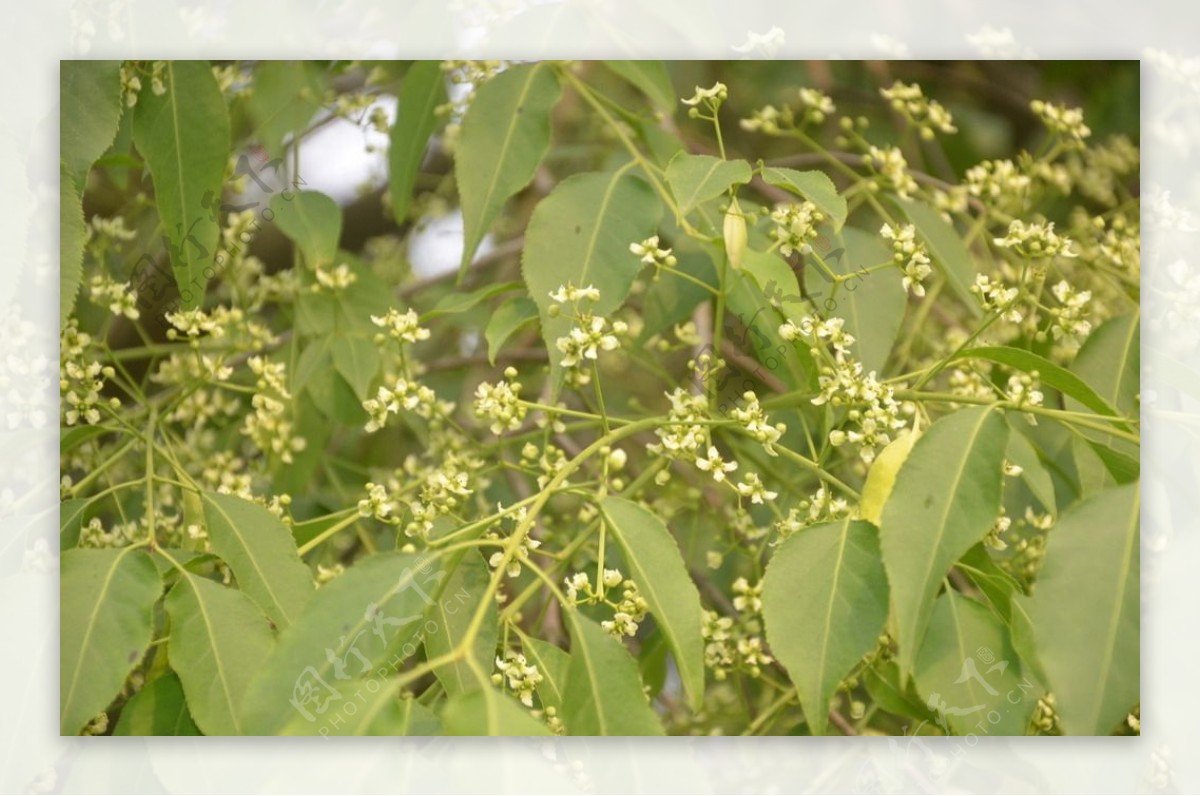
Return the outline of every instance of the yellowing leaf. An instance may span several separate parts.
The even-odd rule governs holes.
[[[871,465],[861,493],[860,510],[861,518],[876,525],[882,521],[883,508],[894,487],[896,476],[907,458],[919,435],[915,432],[905,431],[879,453]]]

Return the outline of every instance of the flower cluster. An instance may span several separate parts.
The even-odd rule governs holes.
[[[251,439],[260,450],[275,453],[283,463],[293,463],[293,453],[302,451],[306,445],[306,439],[295,434],[293,423],[286,416],[291,395],[286,386],[286,365],[281,362],[270,362],[258,356],[248,359],[247,364],[257,377],[256,392],[250,401],[254,411],[246,416],[242,430],[243,434]]]
[[[845,498],[837,497],[823,484],[813,495],[799,503],[798,507],[790,509],[788,515],[774,524],[774,528],[782,539],[808,526],[823,522],[844,518],[851,513],[851,506]]]
[[[748,435],[763,445],[765,451],[770,455],[777,455],[773,446],[787,429],[784,423],[770,424],[769,420],[756,395],[753,391],[746,391],[742,396],[745,404],[741,406],[736,406],[730,410],[730,416],[742,426]]]
[[[770,105],[754,110],[749,117],[740,120],[741,129],[751,132],[761,132],[768,135],[778,135],[782,132],[797,129],[797,120],[800,126],[821,124],[830,116],[836,113],[836,108],[830,97],[816,89],[803,87],[798,90],[799,106],[797,110],[785,106],[780,108]]]
[[[849,350],[855,338],[844,330],[844,319],[835,317],[826,320],[806,315],[798,325],[789,320],[779,327],[779,334],[786,341],[806,339],[816,360],[821,363],[818,381],[820,392],[811,402],[816,405],[849,406],[846,418],[853,426],[849,430],[835,429],[830,432],[829,440],[835,447],[849,443],[860,446],[860,455],[865,464],[873,461],[877,449],[884,447],[892,440],[892,433],[906,427],[901,404],[895,399],[893,387],[880,382],[874,371],[865,374],[862,363],[852,358]],[[834,352],[831,357],[826,346]]]
[[[320,265],[316,266],[314,273],[317,283],[311,287],[314,292],[327,291],[331,293],[337,293],[345,290],[357,281],[357,276],[350,268],[348,264],[341,263],[330,271]]]
[[[766,653],[762,638],[761,611],[761,584],[753,586],[744,578],[738,578],[733,585],[735,596],[732,603],[739,614],[737,618],[721,615],[715,611],[707,610],[704,614],[702,633],[705,643],[705,663],[718,681],[725,680],[731,671],[739,671],[753,678],[760,677],[763,667],[773,662],[773,658]]]
[[[138,523],[132,522],[115,524],[110,530],[106,531],[100,518],[94,517],[81,526],[79,537],[79,546],[89,548],[115,548],[127,546],[137,541],[141,535]]]
[[[697,112],[698,106],[702,104],[713,110],[719,107],[728,97],[728,90],[725,84],[718,82],[711,87],[706,89],[696,85],[694,95],[690,98],[681,100],[683,104],[690,106]]]
[[[492,569],[496,569],[504,563],[507,576],[511,578],[518,577],[522,571],[521,560],[527,558],[530,552],[537,549],[541,546],[541,542],[526,534],[517,543],[517,548],[512,557],[505,563],[505,551],[497,550],[489,557],[488,564]],[[510,520],[517,527],[524,523],[528,515],[527,507],[522,507],[515,512],[506,515],[505,519]],[[489,531],[486,536],[489,539],[501,539],[500,534],[496,531]],[[502,506],[498,506],[498,510],[503,511]]]
[[[1049,310],[1052,317],[1051,330],[1054,339],[1069,338],[1079,339],[1087,336],[1091,329],[1091,323],[1085,318],[1085,311],[1091,301],[1092,293],[1086,290],[1078,290],[1064,280],[1060,280],[1050,290],[1061,306]]]
[[[775,225],[770,233],[784,256],[789,256],[794,252],[808,253],[810,249],[809,242],[818,236],[817,225],[826,218],[810,200],[799,203],[778,204],[769,216]]]
[[[358,514],[362,517],[372,517],[381,522],[392,525],[399,524],[399,519],[394,516],[398,508],[397,502],[393,499],[384,485],[368,482],[365,486],[367,497],[360,500],[357,505]]]
[[[375,398],[364,400],[362,405],[368,414],[365,430],[369,433],[377,431],[385,426],[389,414],[398,414],[401,408],[414,413],[420,417],[430,419],[436,413],[447,414],[453,405],[439,401],[436,394],[431,388],[401,376],[395,380],[392,387],[382,385],[378,388]]]
[[[495,662],[498,673],[492,675],[492,680],[495,685],[500,686],[506,682],[509,689],[527,707],[532,707],[532,700],[535,688],[544,681],[544,677],[539,671],[536,665],[529,664],[524,654],[509,650],[501,657],[496,657]]]
[[[670,248],[665,249],[659,248],[659,237],[655,235],[639,243],[635,242],[629,245],[630,252],[639,257],[644,265],[653,265],[657,267],[673,267],[678,263]],[[595,295],[598,299],[598,290]]]
[[[622,321],[614,321],[611,326],[605,318],[588,313],[579,317],[579,325],[573,327],[567,335],[556,340],[556,347],[563,356],[559,363],[568,371],[567,380],[575,386],[582,386],[590,383],[591,375],[590,370],[580,366],[597,361],[599,350],[610,351],[617,349],[620,345],[619,334],[624,334],[627,330],[627,325]]]
[[[491,420],[490,431],[499,436],[507,430],[514,431],[520,428],[527,414],[527,407],[520,402],[521,384],[513,381],[518,373],[515,368],[510,367],[505,370],[506,381],[499,382],[494,385],[487,382],[480,383],[475,391],[474,411],[477,418]]]
[[[836,108],[831,98],[819,90],[807,87],[798,88],[799,101],[802,111],[801,117],[805,123],[820,124],[828,117],[836,113]]]
[[[599,300],[600,292],[592,286],[576,287],[569,283],[550,293],[550,298],[558,304],[570,304],[574,307],[576,324],[568,334],[556,340],[556,347],[563,356],[559,363],[566,371],[566,381],[576,387],[587,385],[591,380],[591,369],[582,366],[598,361],[599,350],[612,351],[620,346],[619,336],[628,332],[628,325],[622,321],[609,322],[604,318],[579,309],[580,302],[594,302]]]
[[[879,232],[883,237],[892,241],[893,260],[903,272],[902,285],[904,289],[919,297],[925,296],[925,289],[922,282],[931,272],[930,260],[924,243],[915,239],[915,225],[909,224],[897,228],[885,223]]]
[[[1025,315],[1015,306],[1021,290],[1017,287],[1007,287],[1000,280],[993,280],[985,274],[977,274],[974,284],[970,287],[970,291],[975,294],[985,312],[1003,312],[1002,318],[1013,323],[1020,323]]]
[[[386,336],[382,333],[376,335],[375,340],[378,344],[389,338],[403,342],[412,343],[429,339],[431,333],[429,329],[421,327],[416,312],[410,309],[402,313],[394,308],[390,308],[384,317],[371,315],[371,320],[374,325],[386,330]]]
[[[964,176],[964,183],[967,193],[1001,209],[1013,209],[1021,207],[1027,199],[1032,183],[1030,176],[1024,173],[1011,159],[984,161],[968,169]]]
[[[633,580],[623,578],[618,570],[604,570],[604,589],[621,588],[621,599],[615,603],[613,619],[600,622],[602,627],[607,632],[616,637],[636,635],[640,622],[644,620],[648,607],[646,601],[640,596],[637,585]]]
[[[137,307],[138,299],[138,292],[128,284],[120,283],[103,276],[94,276],[90,284],[90,297],[93,302],[102,306],[107,306],[114,315],[126,317],[131,320],[137,320],[140,316],[140,312]]]
[[[998,247],[1011,249],[1019,255],[1031,259],[1061,257],[1076,257],[1077,253],[1070,250],[1072,241],[1055,233],[1053,222],[1027,224],[1018,219],[1011,221],[1006,237],[993,239]]]
[[[871,145],[863,158],[864,163],[881,178],[884,184],[892,188],[901,199],[908,199],[918,188],[917,183],[908,170],[908,164],[901,151],[897,146],[884,149]]]
[[[193,340],[203,334],[208,334],[217,338],[225,336],[225,328],[215,312],[211,316],[200,309],[191,309],[165,314],[166,320],[174,327],[167,330],[167,337],[171,340],[177,339],[179,333]]]
[[[1031,373],[1016,373],[1009,377],[1005,391],[1006,399],[1012,403],[1017,409],[1027,406],[1041,406],[1045,397],[1040,389],[1039,374],[1035,371]]]
[[[594,587],[586,573],[578,572],[565,579],[566,595],[571,602],[603,602],[614,610],[613,619],[602,621],[601,626],[608,633],[619,638],[623,636],[631,637],[635,635],[648,610],[648,605],[639,592],[636,582],[623,576],[619,569],[604,569],[601,575],[601,582]],[[620,588],[620,600],[612,600],[607,597],[608,590]]]
[[[91,336],[79,331],[77,321],[71,318],[61,336],[60,361],[60,393],[62,404],[63,423],[68,426],[73,426],[81,422],[94,425],[100,423],[102,418],[98,407],[105,406],[115,410],[121,406],[117,397],[103,398],[102,393],[105,387],[105,380],[116,376],[114,368],[89,360],[87,355],[91,344]]]
[[[708,400],[703,393],[690,393],[683,388],[679,387],[672,392],[666,394],[671,404],[668,414],[668,421],[654,430],[660,442],[646,446],[650,452],[663,455],[672,459],[689,459],[695,456],[708,439],[706,426],[700,424],[708,419]]]
[[[901,81],[896,81],[891,88],[880,90],[881,95],[890,102],[892,108],[905,117],[908,122],[918,128],[923,139],[930,140],[939,132],[950,134],[957,132],[951,114],[938,102],[925,97],[920,86],[916,84],[906,84]]]
[[[762,504],[766,501],[770,501],[778,497],[778,493],[767,489],[758,474],[752,472],[747,474],[743,480],[736,485],[736,491],[740,497],[748,497],[753,504]]]
[[[1046,126],[1053,133],[1059,136],[1069,146],[1080,148],[1084,147],[1084,140],[1091,135],[1091,130],[1084,122],[1082,108],[1069,108],[1063,105],[1058,105],[1034,99],[1030,104],[1030,109]]]
[[[415,457],[409,456],[404,462],[404,473],[419,484],[417,499],[408,504],[410,519],[404,530],[405,535],[411,538],[426,539],[432,530],[436,520],[455,511],[463,500],[473,494],[470,474],[478,472],[483,465],[482,460],[470,454],[451,450],[435,466],[420,470]]]

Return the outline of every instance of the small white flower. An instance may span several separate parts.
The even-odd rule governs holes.
[[[739,464],[735,461],[725,462],[715,446],[709,446],[706,457],[700,457],[696,459],[696,465],[700,470],[711,473],[714,480],[718,482],[724,481],[727,473],[737,470]]]
[[[682,99],[683,104],[695,107],[703,102],[714,103],[718,103],[726,99],[728,95],[728,90],[724,83],[718,82],[711,87],[707,89],[695,86],[695,92],[691,98],[687,99]]]

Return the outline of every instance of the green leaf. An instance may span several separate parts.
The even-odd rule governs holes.
[[[827,174],[821,171],[800,171],[788,168],[766,167],[762,169],[763,179],[769,184],[786,190],[811,202],[832,221],[835,231],[841,230],[848,216],[848,208],[846,200],[839,194],[834,184]]]
[[[466,293],[456,290],[451,291],[437,303],[435,307],[421,316],[422,321],[442,315],[460,313],[470,309],[482,302],[497,295],[515,290],[523,289],[524,285],[520,282],[504,282],[486,285],[473,291]]]
[[[1138,460],[1112,449],[1102,442],[1087,438],[1086,443],[1091,449],[1104,466],[1116,484],[1123,484],[1138,480],[1140,476],[1140,464]]]
[[[826,316],[835,315],[845,319],[845,329],[855,337],[858,356],[866,371],[881,372],[895,344],[908,303],[899,270],[892,268],[861,274],[863,270],[889,261],[891,254],[879,236],[854,227],[845,227],[837,238],[836,248],[821,255],[829,267],[837,275],[853,275],[840,286],[835,295],[830,281],[819,268],[811,265],[805,268],[805,281],[808,294]]]
[[[60,171],[60,330],[65,327],[73,311],[83,279],[83,253],[86,240],[86,229],[82,205],[81,191],[74,178],[63,165]]]
[[[553,707],[562,715],[567,679],[571,661],[569,654],[554,644],[527,635],[518,631],[521,640],[522,648],[528,662],[537,667],[544,680],[536,687],[536,693],[544,707]]]
[[[686,694],[693,709],[699,710],[703,704],[705,687],[703,626],[703,611],[698,590],[692,580],[677,543],[661,519],[638,504],[617,496],[607,496],[599,503],[607,525],[620,547],[632,578],[636,582],[671,650]]]
[[[763,580],[762,598],[767,640],[774,655],[784,664],[795,686],[812,735],[825,735],[830,702],[840,683],[860,659],[875,648],[888,619],[887,579],[880,554],[877,530],[869,523],[847,518],[839,522],[816,525],[791,535],[781,544],[772,557]]]
[[[121,61],[64,60],[60,64],[60,106],[70,114],[64,116],[60,129],[60,158],[63,168],[76,179],[81,190],[91,167],[112,144],[116,136],[123,110],[120,81]]]
[[[487,672],[492,671],[499,635],[499,619],[495,601],[488,592],[491,573],[481,554],[475,551],[468,551],[449,579],[443,596],[432,608],[430,619],[436,626],[435,630],[426,625],[426,655],[430,660],[448,654],[456,649],[463,640],[481,601],[486,601],[483,621],[478,630],[471,647],[465,656],[433,670],[449,696],[466,693],[481,688],[480,679],[474,674],[473,666]]]
[[[681,212],[686,215],[703,203],[725,194],[732,186],[748,183],[752,177],[752,171],[749,163],[743,160],[728,160],[706,155],[696,155],[680,152],[668,164],[666,172],[667,180]]]
[[[571,660],[563,702],[562,720],[567,731],[574,736],[635,736],[665,734],[657,715],[646,702],[637,665],[622,643],[606,633],[598,624],[580,614],[576,608],[563,610],[572,640]]]
[[[206,524],[212,549],[232,570],[242,591],[255,601],[277,628],[282,629],[294,621],[314,593],[311,571],[301,562],[291,533],[281,521],[264,507],[233,495],[205,492],[202,496]]]
[[[82,197],[92,165],[112,144],[116,136],[123,110],[119,75],[120,61],[65,61],[60,61],[60,105],[71,112],[63,117],[60,132],[60,223],[61,267],[60,290],[60,328],[64,327],[73,309],[82,279],[82,257],[86,237],[82,204]]]
[[[292,194],[284,192],[275,195],[271,201],[271,208],[275,214],[274,219],[280,230],[292,240],[303,256],[306,264],[310,269],[331,265],[337,253],[342,230],[342,212],[337,203],[327,195],[317,191],[302,191]]]
[[[196,723],[206,735],[240,735],[243,730],[240,720],[241,703],[250,681],[266,660],[273,648],[274,638],[266,618],[252,601],[241,592],[184,571],[164,601],[171,624],[169,646],[171,665],[178,674]]]
[[[882,513],[881,546],[889,580],[899,648],[898,662],[904,675],[911,672],[937,593],[951,566],[990,531],[1000,511],[1002,467],[1007,444],[1008,427],[1001,414],[985,406],[960,410],[935,422],[916,442],[896,478],[895,485]]]
[[[1139,484],[1118,486],[1073,506],[1060,519],[1048,539],[1044,563],[1028,606],[1040,661],[1048,678],[1047,685],[1057,698],[1057,708],[1066,734],[1107,736],[1139,701],[1140,675],[1140,612]]]
[[[957,734],[1023,735],[1040,690],[1021,673],[1019,660],[1013,650],[1003,623],[983,605],[949,589],[936,602],[930,617],[928,631],[918,655],[914,678],[918,688],[939,715],[939,724]]]
[[[75,735],[116,697],[127,677],[141,659],[151,640],[153,621],[153,608],[162,591],[162,582],[157,569],[144,551],[138,548],[128,547],[117,549],[73,549],[65,551],[60,558],[60,732],[64,735]]]
[[[60,517],[60,549],[65,550],[77,546],[86,510],[92,501],[88,499],[69,499],[61,502],[59,511]]]
[[[511,301],[505,302],[494,312],[485,330],[485,335],[488,345],[488,354],[489,364],[494,364],[499,351],[511,336],[522,327],[538,319],[539,313],[537,304],[529,298],[523,296]]]
[[[546,347],[551,353],[551,371],[556,384],[561,382],[562,371],[556,346],[557,338],[567,335],[574,322],[567,311],[551,318],[550,307],[556,306],[549,294],[568,282],[578,286],[594,285],[600,291],[600,299],[588,306],[598,316],[609,316],[622,305],[642,265],[638,257],[630,252],[629,244],[647,238],[657,227],[663,207],[648,185],[639,179],[619,171],[611,173],[585,173],[566,178],[535,208],[526,231],[522,262],[522,272],[530,296],[539,308]]]
[[[464,220],[464,246],[460,271],[469,266],[481,241],[509,198],[528,185],[549,148],[551,111],[561,96],[561,87],[550,64],[545,63],[515,65],[479,86],[463,120],[455,161],[455,172]]]
[[[870,696],[880,709],[897,716],[914,718],[924,721],[933,721],[935,717],[908,682],[901,679],[898,666],[893,660],[878,662],[865,670],[862,681]],[[903,729],[905,735],[916,735],[915,731],[910,733],[907,725]]]
[[[225,100],[207,61],[167,61],[165,69],[166,92],[160,96],[150,91],[140,92],[133,119],[133,138],[153,178],[157,209],[170,246],[170,259],[185,310],[200,306],[207,283],[204,269],[209,268],[220,237],[215,208],[220,200],[230,146],[230,122]]]
[[[973,317],[979,317],[983,314],[979,303],[970,290],[976,278],[976,266],[962,236],[950,222],[946,221],[936,209],[920,201],[914,200],[903,202],[895,202],[896,206],[917,229],[918,237],[926,243],[933,261],[946,277],[951,288],[959,297]]]
[[[353,716],[354,684],[363,676],[388,676],[404,659],[414,654],[428,609],[440,597],[446,573],[416,555],[381,553],[364,558],[318,590],[296,621],[281,633],[274,653],[261,668],[246,694],[243,727],[248,734],[276,734],[298,716],[319,731],[331,732]]]
[[[338,335],[332,338],[331,357],[336,369],[353,389],[357,397],[362,400],[369,396],[371,385],[381,368],[381,357],[378,347],[370,340],[360,337],[348,335]]]
[[[607,68],[642,92],[657,109],[671,115],[678,101],[664,63],[657,60],[608,60],[603,62]]]
[[[311,124],[321,109],[324,91],[319,67],[313,62],[292,60],[268,60],[261,63],[254,72],[253,90],[248,99],[249,114],[255,126],[250,134],[260,142],[271,157],[283,155],[285,141],[301,133]]]
[[[1041,382],[1071,397],[1098,414],[1115,417],[1121,417],[1120,413],[1106,400],[1077,375],[1032,352],[1010,347],[997,346],[966,349],[956,354],[952,359],[985,359],[1025,373],[1037,373]],[[1123,428],[1128,428],[1127,424],[1118,424]]]
[[[726,338],[743,348],[749,346],[765,370],[796,390],[816,386],[816,369],[808,349],[783,340],[777,333],[782,321],[805,314],[801,303],[786,300],[791,296],[799,295],[799,287],[789,287],[796,284],[795,275],[777,255],[761,253],[751,249],[745,252],[745,271],[731,271],[726,274]],[[775,306],[766,294],[770,289],[771,278],[764,287],[759,284],[761,263],[766,263],[780,275],[776,288],[782,292],[781,305]],[[740,335],[732,324],[734,318],[744,328]]]
[[[1140,390],[1140,313],[1135,312],[1107,320],[1094,330],[1084,342],[1072,365],[1072,370],[1082,380],[1093,387],[1096,393],[1126,417],[1137,417],[1139,408],[1138,397]],[[1078,396],[1070,395],[1089,408],[1096,409]]]
[[[398,100],[396,120],[390,131],[389,158],[390,193],[394,218],[400,225],[406,222],[417,175],[424,160],[429,141],[437,125],[436,108],[446,102],[445,78],[439,60],[416,61],[405,75]]]
[[[997,565],[983,542],[975,545],[957,562],[956,567],[971,580],[1000,618],[1007,622],[1011,618],[1013,598],[1021,592],[1021,587],[1011,575]]]
[[[182,686],[177,675],[169,671],[144,685],[123,707],[113,734],[117,736],[196,736],[201,734],[188,710]]]
[[[529,715],[528,711],[513,699],[490,686],[486,686],[480,689],[451,697],[443,708],[442,719],[446,735],[455,736],[546,736],[551,734],[546,726]]]
[[[717,277],[710,258],[700,251],[677,251],[677,263],[672,272],[694,277],[700,284],[689,279],[669,276],[651,281],[642,297],[641,308],[644,318],[643,329],[637,340],[637,345],[644,345],[653,335],[669,333],[672,327],[689,319],[697,306],[712,297],[717,287]],[[706,290],[700,285],[710,285],[714,290]]]

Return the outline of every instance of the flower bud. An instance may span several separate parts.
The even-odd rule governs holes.
[[[724,219],[723,231],[726,253],[730,263],[735,270],[740,270],[748,240],[748,234],[746,222],[739,205],[735,197],[731,202]]]

